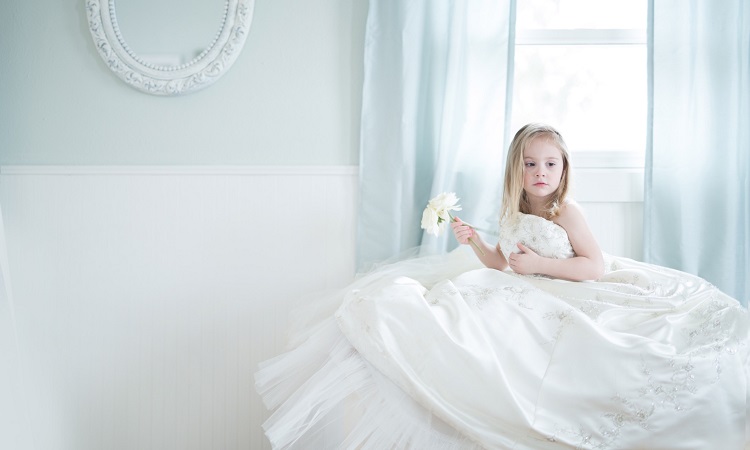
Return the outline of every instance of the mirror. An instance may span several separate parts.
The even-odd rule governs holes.
[[[145,61],[158,65],[179,65],[187,63],[200,54],[210,44],[221,27],[224,16],[225,0],[115,0],[117,22],[123,39],[131,50]]]
[[[117,6],[114,0],[87,0],[86,6],[89,28],[98,52],[112,72],[129,85],[146,93],[157,95],[179,95],[197,91],[213,83],[227,71],[236,59],[244,44],[252,18],[254,0],[208,0],[193,2],[174,0],[117,0]]]

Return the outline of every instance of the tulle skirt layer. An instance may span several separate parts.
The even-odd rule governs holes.
[[[381,450],[393,448],[452,449],[481,448],[435,417],[376,370],[355,350],[341,332],[334,320],[330,317],[310,339],[296,349],[262,365],[256,376],[256,384],[268,408],[275,411],[263,426],[273,448],[317,449],[334,448]]]
[[[262,427],[274,448],[307,449],[350,448],[379,450],[384,449],[477,449],[482,448],[430,413],[365,360],[341,332],[334,315],[346,296],[361,289],[366,289],[388,277],[405,275],[420,279],[427,285],[481,266],[472,255],[464,251],[457,251],[448,256],[414,258],[408,256],[397,262],[382,264],[341,290],[322,294],[310,299],[293,313],[289,340],[291,350],[261,364],[255,377],[256,387],[268,409],[274,412]]]

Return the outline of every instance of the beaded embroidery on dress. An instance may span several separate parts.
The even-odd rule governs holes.
[[[502,231],[499,241],[502,252],[507,259],[510,253],[518,252],[517,243],[521,243],[543,257],[562,259],[573,257],[574,252],[564,229],[558,225],[541,217],[519,213],[504,221],[501,227]]]
[[[684,273],[623,258],[606,257],[606,275],[594,282],[572,282],[483,268],[466,245],[447,255],[401,261],[364,275],[341,292],[328,298],[323,320],[308,331],[302,345],[264,364],[255,381],[269,408],[276,410],[263,428],[275,448],[487,448],[492,449],[743,448],[746,444],[748,311],[703,279]],[[506,256],[520,242],[546,257],[564,258],[575,256],[564,229],[546,219],[522,214],[503,224],[499,244]]]

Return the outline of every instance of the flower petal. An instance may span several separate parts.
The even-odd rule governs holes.
[[[439,231],[438,222],[439,217],[436,211],[428,206],[423,212],[421,224],[421,228],[426,230],[427,233],[436,235],[437,236],[439,235]]]

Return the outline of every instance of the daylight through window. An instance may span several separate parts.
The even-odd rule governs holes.
[[[646,144],[647,94],[646,0],[517,0],[515,63],[511,125],[513,132],[527,122],[538,121],[550,123],[562,131],[572,152],[576,153],[605,152],[609,155],[626,154],[633,156],[644,153]]]

